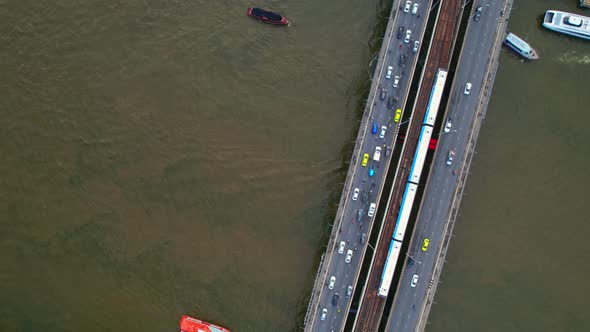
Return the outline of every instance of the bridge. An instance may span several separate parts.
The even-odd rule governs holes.
[[[343,191],[326,251],[322,257],[304,322],[304,331],[412,331],[424,329],[448,245],[452,227],[487,104],[497,66],[497,60],[512,0],[479,0],[475,5],[469,0],[443,0],[415,2],[395,0],[393,4]],[[394,230],[399,226],[400,212],[417,153],[417,148],[431,99],[435,77],[441,69],[449,73],[441,91],[439,118],[432,118],[431,134],[439,137],[436,151],[425,154],[421,161],[420,169],[424,166],[420,182],[415,182],[415,202],[407,211],[407,217],[410,221],[408,232],[399,233],[394,247]],[[477,22],[472,18],[476,6],[484,8]],[[380,158],[375,156],[378,149],[389,152]],[[393,267],[390,258],[394,250],[396,255]],[[424,238],[430,241],[424,251]],[[389,272],[384,274],[386,260]]]

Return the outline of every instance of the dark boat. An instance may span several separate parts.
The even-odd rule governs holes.
[[[266,23],[277,25],[288,25],[289,21],[283,16],[273,12],[264,9],[253,7],[255,8],[249,7],[247,13],[247,15],[251,17]]]

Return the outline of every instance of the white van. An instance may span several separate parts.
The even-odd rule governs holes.
[[[373,159],[374,161],[379,162],[381,153],[381,147],[379,146],[378,145],[375,149],[374,156],[373,154]]]

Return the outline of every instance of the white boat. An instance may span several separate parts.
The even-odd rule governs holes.
[[[543,22],[543,27],[558,32],[585,39],[590,40],[590,18],[588,17],[570,13],[553,10],[548,10],[545,14]]]
[[[538,55],[534,49],[526,42],[514,34],[509,32],[504,41],[505,44],[512,49],[517,53],[526,59],[530,60],[539,59]]]

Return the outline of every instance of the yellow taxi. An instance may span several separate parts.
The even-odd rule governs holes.
[[[368,162],[370,157],[368,153],[363,154],[362,165],[363,167],[367,166]]]
[[[427,251],[429,244],[429,239],[427,238],[426,237],[423,241],[422,248],[421,248],[423,252]]]
[[[397,109],[395,112],[394,122],[398,123],[400,119],[402,114],[402,110],[401,109]]]

